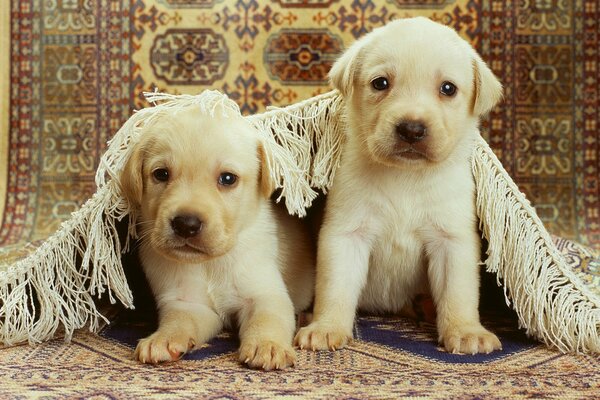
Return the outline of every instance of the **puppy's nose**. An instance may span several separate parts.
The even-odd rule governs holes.
[[[202,222],[197,216],[191,215],[179,215],[171,220],[171,226],[174,232],[179,236],[183,238],[190,238],[195,236],[201,231],[202,227]]]
[[[424,139],[427,135],[427,127],[422,122],[418,121],[402,121],[396,125],[396,134],[398,135],[399,139],[410,144],[415,143]]]

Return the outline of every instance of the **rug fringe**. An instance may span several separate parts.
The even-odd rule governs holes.
[[[567,265],[563,257],[558,251],[534,209],[519,190],[487,143],[480,136],[472,160],[472,166],[477,188],[477,211],[483,236],[489,242],[485,264],[489,272],[496,273],[498,285],[503,286],[506,300],[518,314],[520,328],[525,328],[526,333],[564,352],[599,352],[600,300],[576,275]]]
[[[0,344],[11,345],[26,341],[33,344],[52,339],[61,327],[66,340],[70,340],[74,330],[82,328],[88,324],[91,331],[95,332],[99,329],[101,321],[109,322],[97,311],[94,296],[100,299],[106,291],[111,303],[116,303],[115,297],[128,307],[133,307],[133,300],[122,268],[114,268],[120,261],[121,246],[115,223],[128,212],[110,184],[102,188],[65,222],[56,233],[49,238],[29,256],[2,270],[0,274]],[[108,203],[116,206],[106,207]]]
[[[265,113],[247,117],[259,130],[270,148],[274,163],[287,166],[286,170],[275,169],[273,179],[282,190],[277,202],[284,198],[289,213],[305,217],[307,209],[317,195],[316,189],[327,190],[331,183],[340,160],[344,130],[340,126],[342,100],[337,91],[331,91],[283,108],[269,107]],[[288,150],[286,152],[274,151],[280,146]]]

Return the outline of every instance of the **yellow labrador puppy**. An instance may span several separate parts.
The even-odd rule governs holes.
[[[479,118],[491,110],[501,98],[501,85],[472,47],[453,30],[424,18],[396,20],[370,33],[353,44],[334,65],[330,73],[331,82],[345,97],[348,135],[339,169],[328,198],[318,245],[316,295],[313,323],[298,332],[294,342],[303,349],[335,349],[343,347],[352,336],[353,323],[357,307],[369,312],[400,312],[415,295],[425,290],[430,291],[436,308],[439,340],[448,352],[467,353],[490,352],[501,347],[498,338],[481,325],[478,312],[480,243],[475,208],[475,188],[470,166],[470,157],[478,131]]]
[[[129,201],[140,206],[140,258],[159,309],[159,326],[156,332],[140,341],[135,352],[135,357],[146,364],[177,360],[186,352],[199,347],[217,334],[226,326],[237,323],[240,337],[239,360],[254,368],[282,369],[294,364],[295,354],[292,345],[295,323],[294,313],[308,307],[312,301],[314,278],[314,257],[309,238],[300,221],[272,205],[269,198],[273,190],[258,133],[240,116],[224,110],[213,117],[203,114],[198,107],[190,107],[173,115],[165,115],[146,129],[122,173],[122,188]]]

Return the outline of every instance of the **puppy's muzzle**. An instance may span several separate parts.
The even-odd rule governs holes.
[[[427,128],[425,124],[420,121],[403,120],[399,122],[396,126],[396,133],[398,138],[403,141],[409,144],[413,144],[422,141],[427,135]]]
[[[171,220],[171,227],[176,235],[182,238],[190,238],[194,237],[198,235],[202,229],[203,223],[197,216],[193,215],[178,215]]]

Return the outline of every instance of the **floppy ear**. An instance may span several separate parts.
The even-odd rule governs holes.
[[[472,107],[474,115],[482,116],[490,112],[493,108],[502,98],[502,85],[490,69],[476,52],[473,60],[474,82],[474,86],[473,103]]]
[[[139,143],[138,143],[123,169],[120,178],[120,185],[123,196],[131,203],[137,206],[141,205],[143,189],[143,150]]]
[[[268,157],[266,155],[264,147],[261,142],[258,147],[260,166],[260,182],[261,191],[265,198],[270,198],[275,189],[275,185],[271,177],[271,171]]]
[[[344,97],[350,96],[352,92],[353,82],[358,70],[359,58],[363,45],[364,39],[353,43],[336,61],[329,72],[329,76],[332,86],[340,91]]]

